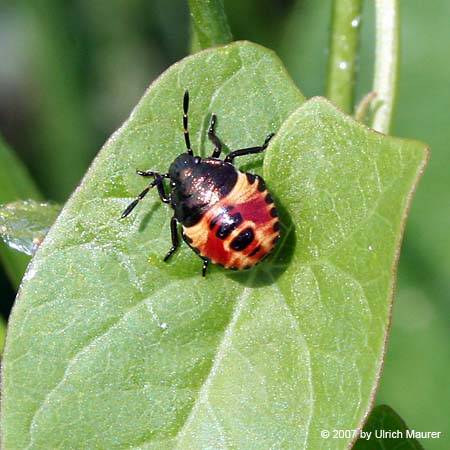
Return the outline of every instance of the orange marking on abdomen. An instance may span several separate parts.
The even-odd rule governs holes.
[[[192,241],[191,246],[197,248],[201,256],[209,258],[213,264],[220,264],[227,268],[241,269],[256,265],[262,258],[272,250],[279,233],[274,227],[279,218],[272,216],[271,210],[276,206],[272,203],[268,204],[266,201],[267,191],[258,191],[258,182],[249,183],[245,174],[239,172],[236,184],[232,191],[225,197],[221,199],[208,210],[197,224],[191,227],[183,227],[185,235]],[[253,240],[242,250],[234,250],[231,246],[235,238],[249,227],[253,233]],[[231,217],[239,213],[243,220],[223,239],[216,236],[221,225],[234,223]]]

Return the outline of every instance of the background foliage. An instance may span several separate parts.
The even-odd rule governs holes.
[[[46,198],[63,202],[76,185],[91,160],[108,135],[122,123],[147,86],[162,70],[187,53],[188,11],[184,0],[90,2],[83,0],[68,3],[55,0],[24,0],[13,3],[1,2],[0,15],[0,131],[26,164]],[[419,139],[431,145],[432,157],[413,204],[400,262],[398,294],[394,307],[392,330],[378,401],[390,404],[413,429],[447,431],[446,441],[450,439],[448,424],[450,397],[447,380],[450,371],[449,346],[450,242],[448,238],[450,185],[448,179],[450,131],[448,125],[450,62],[448,55],[450,4],[444,0],[436,0],[432,9],[419,0],[402,1],[402,55],[399,98],[392,135]],[[303,92],[308,96],[324,93],[329,19],[331,2],[250,0],[245,2],[227,0],[226,9],[235,39],[249,39],[276,50]],[[359,99],[370,90],[372,67],[372,19],[371,2],[365,2],[360,73],[357,89]],[[5,316],[15,292],[3,275],[1,289],[1,310]],[[444,440],[423,443],[427,449],[445,448]]]

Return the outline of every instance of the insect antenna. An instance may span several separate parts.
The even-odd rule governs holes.
[[[188,90],[186,90],[184,95],[183,104],[183,112],[184,110],[183,119],[183,123],[185,142],[187,150],[188,155],[193,155],[193,152],[191,146],[189,133],[188,126],[188,116],[189,98],[189,94]]]

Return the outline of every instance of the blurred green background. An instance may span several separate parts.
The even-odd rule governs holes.
[[[26,0],[11,2],[1,0],[0,5],[0,133],[25,164],[45,198],[62,202],[70,195],[103,142],[126,118],[148,85],[167,67],[188,53],[189,15],[185,0],[116,0],[91,2],[87,0]],[[422,431],[442,431],[445,435],[439,440],[421,441],[426,449],[450,448],[450,394],[449,383],[450,363],[450,241],[448,237],[450,225],[450,3],[446,0],[435,0],[432,7],[421,0],[405,0],[400,2],[402,49],[399,94],[393,135],[426,141],[432,149],[430,163],[416,193],[406,231],[399,270],[399,280],[386,362],[376,403],[387,403],[399,413],[411,428]],[[225,0],[225,7],[235,39],[248,39],[274,49],[280,56],[303,93],[308,96],[322,95],[325,89],[331,1],[295,0]],[[363,9],[361,51],[356,99],[370,91],[373,68],[373,1],[365,1]],[[5,318],[16,293],[4,272],[0,279],[2,313]]]

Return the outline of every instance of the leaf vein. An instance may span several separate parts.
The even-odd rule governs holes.
[[[200,407],[208,401],[209,391],[214,378],[218,371],[221,363],[226,355],[227,351],[232,345],[232,335],[248,298],[251,292],[251,288],[244,288],[241,297],[237,300],[235,309],[229,324],[225,330],[222,341],[217,351],[210,371],[202,386],[199,391],[198,397],[193,406],[190,413],[176,437],[177,443],[177,447],[182,448],[182,440],[184,436],[188,431],[189,426],[193,422]]]

